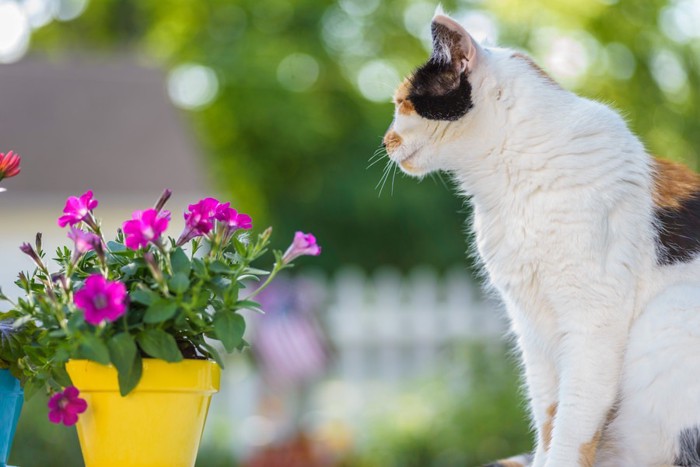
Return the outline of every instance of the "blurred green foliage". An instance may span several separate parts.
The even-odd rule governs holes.
[[[371,428],[367,443],[343,463],[346,467],[443,467],[483,465],[497,459],[531,451],[531,443],[528,425],[517,380],[516,369],[505,354],[503,347],[498,345],[470,345],[464,349],[461,357],[457,359],[461,367],[446,369],[439,378],[420,385],[411,385],[400,399],[395,412],[382,411]]]
[[[83,467],[83,463],[75,428],[67,428],[62,425],[56,425],[49,422],[47,405],[48,399],[42,395],[37,395],[24,403],[10,455],[9,464],[26,467],[53,466]]]
[[[392,105],[368,100],[358,90],[358,78],[366,64],[378,60],[396,71],[375,79],[390,90],[398,78],[423,62],[428,54],[415,24],[428,26],[434,4],[420,0],[264,0],[93,0],[80,18],[67,23],[54,22],[34,32],[33,49],[58,54],[87,49],[101,53],[131,52],[168,70],[184,63],[197,63],[212,68],[219,80],[218,95],[211,105],[187,115],[221,192],[236,200],[236,206],[262,222],[274,222],[286,237],[299,227],[316,233],[325,250],[318,263],[329,269],[350,261],[368,269],[387,262],[404,268],[425,263],[442,268],[464,260],[466,247],[462,233],[467,212],[460,199],[438,182],[417,183],[400,175],[390,177],[381,196],[375,186],[382,174],[384,160],[367,170],[368,163],[392,117]],[[700,64],[700,42],[684,21],[693,21],[691,1],[575,0],[495,0],[490,2],[445,0],[444,7],[458,17],[478,13],[494,23],[501,44],[529,49],[547,70],[553,59],[585,64],[585,70],[575,79],[563,79],[564,84],[584,94],[613,104],[625,114],[634,130],[647,142],[650,151],[696,165],[700,135],[697,95]],[[301,52],[318,68],[318,78],[307,88],[303,84],[305,69],[291,71],[302,75],[302,87],[285,82],[281,62]],[[561,47],[571,37],[579,46],[553,54],[553,46]]]

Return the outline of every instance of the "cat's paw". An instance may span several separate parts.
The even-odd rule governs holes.
[[[516,456],[490,463],[483,467],[531,467],[533,459],[533,454],[522,454],[517,456]]]

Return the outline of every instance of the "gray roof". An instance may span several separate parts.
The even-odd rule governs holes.
[[[0,66],[0,153],[13,149],[22,156],[22,173],[16,178],[4,180],[1,184],[9,190],[2,194],[4,201],[16,198],[55,196],[60,198],[92,188],[96,193],[127,194],[137,198],[144,196],[155,197],[166,187],[181,193],[202,193],[207,185],[204,177],[203,162],[188,128],[185,114],[174,109],[167,96],[162,71],[135,63],[136,59],[120,57],[99,58],[75,57],[54,60],[32,57],[18,63]]]

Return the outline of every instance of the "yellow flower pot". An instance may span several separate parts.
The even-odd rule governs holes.
[[[79,439],[86,467],[190,467],[194,465],[212,394],[220,389],[220,368],[214,362],[205,360],[185,360],[176,364],[154,359],[143,359],[143,376],[137,387],[125,397],[121,397],[118,387],[116,369],[85,360],[72,360],[67,365],[67,370],[74,384],[88,404],[88,410],[80,416],[77,426]]]

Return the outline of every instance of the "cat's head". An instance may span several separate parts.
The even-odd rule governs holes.
[[[430,58],[400,84],[394,95],[395,110],[394,119],[383,140],[388,156],[410,175],[420,176],[436,170],[456,170],[489,155],[502,146],[512,120],[513,106],[533,96],[533,88],[542,95],[549,90],[561,90],[555,82],[526,55],[507,49],[482,46],[455,20],[439,12],[434,17],[431,25],[433,48]]]

